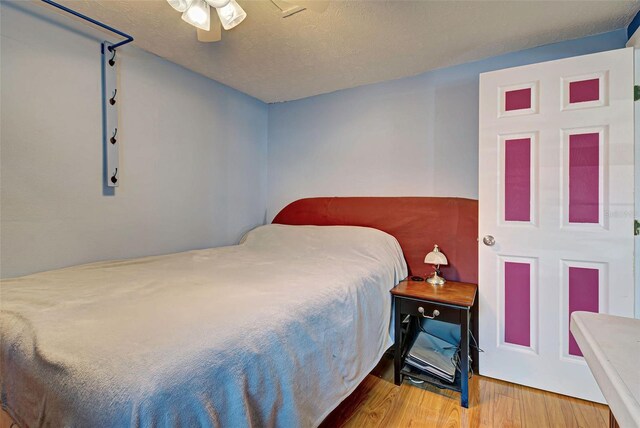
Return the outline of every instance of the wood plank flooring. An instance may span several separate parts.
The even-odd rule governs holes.
[[[357,427],[488,427],[529,427],[533,428],[558,427],[608,428],[609,411],[607,406],[475,375],[470,382],[470,405],[467,410],[459,406],[459,394],[452,391],[440,390],[429,385],[414,386],[407,380],[400,386],[393,385],[392,364],[386,356],[378,366],[345,401],[326,418],[320,428]]]
[[[3,410],[5,409],[0,408],[0,428],[16,428],[17,426],[10,415]]]

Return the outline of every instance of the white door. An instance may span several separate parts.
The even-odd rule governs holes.
[[[479,255],[479,341],[484,353],[480,355],[480,374],[576,397],[603,402],[603,398],[569,330],[570,312],[581,310],[629,316],[634,315],[633,234],[634,187],[633,82],[633,48],[613,51],[485,73],[480,76]]]

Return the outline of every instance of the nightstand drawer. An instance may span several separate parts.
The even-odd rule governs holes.
[[[434,316],[434,311],[438,311],[438,315],[433,319],[453,323],[460,323],[460,309],[454,308],[436,303],[432,303],[404,298],[396,299],[396,304],[400,304],[400,310],[402,314],[417,316],[422,318],[423,314],[428,317]]]

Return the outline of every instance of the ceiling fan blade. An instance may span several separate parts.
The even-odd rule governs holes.
[[[318,13],[322,13],[328,8],[329,4],[329,0],[295,0],[295,4],[306,9],[311,10]]]
[[[290,16],[303,10],[305,10],[305,8],[284,0],[271,0],[273,4],[277,6],[281,10],[283,18]]]
[[[197,28],[197,37],[198,41],[203,42],[216,42],[221,40],[221,23],[217,16],[214,18],[212,13],[210,25],[210,29],[211,30],[207,31]]]

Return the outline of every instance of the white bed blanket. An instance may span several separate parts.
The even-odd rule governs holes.
[[[402,252],[394,237],[371,228],[267,225],[251,231],[241,245],[136,259],[90,264],[2,281],[0,288],[0,376],[3,407],[22,424],[30,426],[79,427],[305,427],[318,425],[362,380],[392,343],[390,338],[391,288],[408,274]]]

